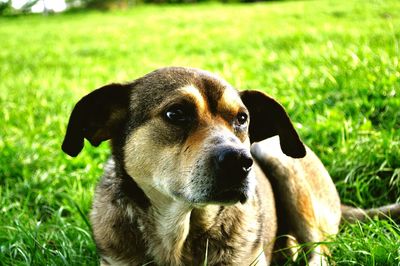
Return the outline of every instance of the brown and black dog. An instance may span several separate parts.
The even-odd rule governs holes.
[[[284,243],[274,243],[278,235],[290,234],[297,243],[322,242],[327,236],[337,234],[342,214],[340,200],[332,180],[317,156],[302,143],[283,107],[272,98],[259,91],[237,91],[225,81],[208,72],[190,68],[170,67],[157,70],[128,84],[110,84],[94,91],[80,100],[72,112],[62,148],[68,155],[77,156],[83,147],[85,138],[96,147],[103,141],[111,139],[112,155],[105,167],[105,173],[97,187],[91,215],[94,236],[103,265],[198,265],[206,263],[210,265],[270,265],[274,246],[281,248]],[[309,253],[310,264],[326,264],[324,255],[329,253],[324,246],[318,246]],[[385,213],[400,211],[399,204],[385,209]],[[358,213],[350,209],[348,216]]]

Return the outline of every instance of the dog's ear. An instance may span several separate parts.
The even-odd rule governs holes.
[[[303,158],[306,154],[305,147],[294,128],[287,114],[282,105],[264,93],[259,91],[248,90],[240,92],[242,101],[246,106],[250,113],[249,137],[251,142],[256,142],[279,134],[281,150],[287,155],[294,158]]]
[[[101,142],[110,139],[113,135],[121,126],[127,115],[129,100],[129,95],[130,89],[129,85],[115,84],[109,84],[94,91],[82,98],[75,106],[70,117],[65,137],[62,146],[62,150],[69,155],[74,157],[78,155],[83,148],[84,144],[84,137],[93,145],[97,147]]]

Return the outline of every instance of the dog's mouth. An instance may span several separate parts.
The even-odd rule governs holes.
[[[209,179],[209,183],[201,183],[201,184],[194,182],[191,187],[196,189],[186,190],[178,190],[173,192],[174,197],[179,200],[183,200],[194,205],[204,206],[208,204],[225,205],[233,205],[240,202],[240,203],[245,204],[254,193],[256,182],[254,173],[251,173],[241,180],[234,181],[215,177]],[[200,178],[196,178],[195,181],[200,180]]]
[[[219,188],[216,187],[212,193],[211,194],[212,200],[217,203],[224,204],[234,204],[240,201],[243,205],[247,201],[251,192],[250,186],[248,182],[243,182],[242,184],[238,184],[234,186]]]
[[[224,190],[215,194],[214,199],[216,202],[224,204],[234,204],[238,202],[242,203],[243,205],[248,199],[248,193],[246,189],[230,189],[228,190]]]
[[[215,188],[200,197],[185,197],[183,193],[175,192],[173,194],[176,199],[184,200],[188,200],[191,204],[198,204],[202,206],[207,204],[228,205],[233,205],[239,202],[245,204],[249,198],[252,192],[249,185],[244,185],[241,187],[235,187],[220,189]]]
[[[242,204],[246,203],[248,199],[252,193],[254,189],[254,182],[251,180],[255,177],[251,174],[240,180],[233,180],[228,178],[222,179],[216,179],[218,180],[222,180],[222,182],[216,182],[213,187],[213,189],[210,195],[215,202],[223,204],[234,204],[240,201]]]

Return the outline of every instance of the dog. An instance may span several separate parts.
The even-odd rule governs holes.
[[[73,109],[62,146],[63,151],[74,158],[83,148],[85,138],[94,146],[111,139],[112,155],[105,165],[104,174],[97,187],[90,217],[95,241],[103,265],[268,265],[273,261],[279,261],[280,255],[273,250],[285,250],[289,242],[277,236],[288,235],[297,243],[322,242],[328,236],[337,234],[342,217],[342,208],[347,219],[361,219],[365,216],[380,213],[396,215],[400,214],[400,205],[394,205],[370,212],[348,207],[343,209],[336,189],[328,173],[319,159],[301,140],[283,107],[274,99],[262,92],[253,90],[238,91],[222,79],[206,71],[191,68],[167,67],[152,72],[130,83],[124,84],[109,84],[94,91],[81,99]],[[329,251],[324,245],[306,251],[310,264],[326,264]]]

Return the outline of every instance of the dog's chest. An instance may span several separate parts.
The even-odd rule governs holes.
[[[254,245],[254,243],[240,243],[232,239],[238,236],[232,238],[228,237],[223,239],[218,236],[212,235],[206,235],[197,239],[189,240],[183,252],[182,260],[184,265],[250,265],[257,257],[252,255],[255,254],[255,250],[262,254],[262,245]]]
[[[263,241],[262,224],[257,223],[253,224],[249,224],[245,218],[239,216],[243,214],[237,211],[235,218],[230,215],[223,213],[215,220],[213,225],[209,226],[205,226],[202,219],[198,217],[191,220],[188,228],[180,228],[177,223],[174,233],[174,237],[169,236],[166,231],[161,232],[154,220],[139,216],[136,221],[139,229],[143,235],[144,241],[146,244],[147,254],[144,263],[151,261],[158,265],[200,265],[205,263],[208,265],[239,265],[250,264],[258,258],[256,257],[261,257]]]
[[[264,234],[263,223],[260,223],[256,216],[253,217],[253,213],[243,212],[235,207],[233,208],[227,208],[223,211],[214,220],[212,226],[205,226],[199,217],[195,217],[192,221],[189,233],[185,242],[182,254],[182,259],[185,265],[199,265],[203,264],[212,265],[249,265],[257,260],[257,258],[263,258],[263,253]]]

